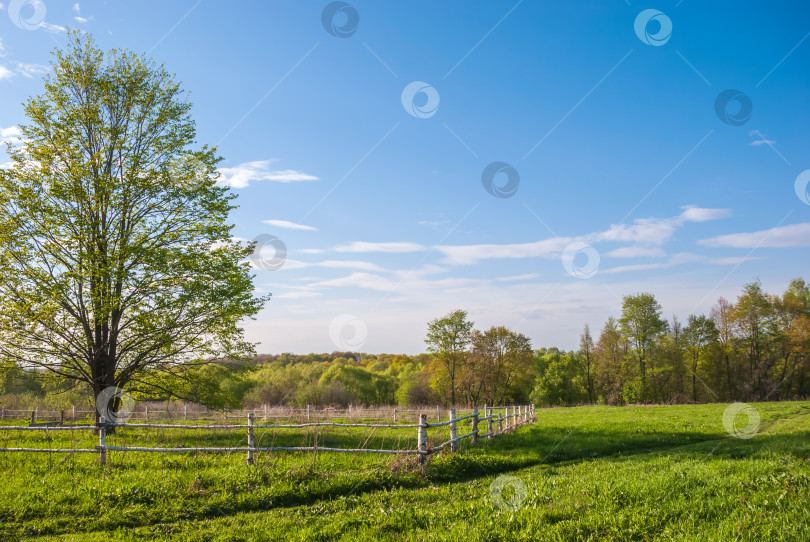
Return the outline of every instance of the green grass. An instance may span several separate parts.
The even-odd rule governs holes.
[[[810,526],[810,402],[754,404],[762,419],[758,434],[747,440],[730,437],[721,423],[726,405],[624,407],[587,407],[537,410],[538,422],[474,447],[465,444],[458,454],[439,453],[423,471],[412,458],[370,455],[293,453],[260,454],[254,466],[246,467],[244,454],[197,455],[111,454],[112,465],[99,467],[95,455],[0,454],[0,540],[40,537],[44,540],[471,540],[478,542],[502,540],[807,540]],[[244,446],[243,433],[207,435],[187,429],[169,436],[166,431],[142,432],[128,429],[111,438],[134,443]],[[413,448],[411,429],[402,438],[385,431],[341,430],[328,436],[324,429],[318,442],[372,443]],[[72,437],[63,433],[49,443],[40,435],[15,433],[13,439],[0,431],[0,446],[61,446]],[[314,438],[313,431],[281,436],[267,430],[259,436],[261,445],[285,439],[299,445]],[[96,444],[92,434],[77,435],[76,447]],[[499,498],[491,490],[504,480],[510,481]]]

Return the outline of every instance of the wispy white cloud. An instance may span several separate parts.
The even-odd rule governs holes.
[[[752,232],[721,235],[698,241],[702,245],[712,247],[757,248],[782,248],[810,246],[810,223],[801,223]]]
[[[272,170],[270,166],[275,160],[264,160],[258,161],[245,162],[234,167],[218,169],[221,176],[218,182],[220,185],[227,186],[234,188],[244,188],[249,186],[251,182],[266,181],[285,182],[294,182],[301,181],[318,180],[317,177],[295,170],[290,169],[284,170]]]
[[[63,26],[48,23],[44,21],[38,24],[38,26],[43,29],[47,32],[52,33],[62,33],[66,32],[66,28]]]
[[[326,251],[323,249],[298,249],[296,252],[303,254],[324,254]]]
[[[518,259],[536,257],[552,258],[560,254],[575,239],[567,237],[556,237],[536,242],[513,244],[489,244],[446,246],[436,246],[437,250],[445,256],[445,263],[457,265],[469,265],[485,259],[502,258],[514,258]]]
[[[608,242],[629,243],[648,247],[648,255],[663,256],[662,252],[649,247],[658,247],[671,240],[676,230],[682,227],[689,222],[703,222],[728,217],[732,213],[727,209],[712,209],[686,205],[678,216],[667,218],[649,218],[637,219],[631,224],[612,225],[605,231],[592,233],[576,237],[554,237],[535,242],[516,244],[493,244],[450,246],[439,246],[435,248],[446,256],[445,263],[460,265],[469,265],[485,259],[500,258],[557,258],[568,245],[576,240],[588,243]],[[613,257],[624,257],[618,248]],[[633,249],[628,247],[625,252],[629,254]]]
[[[20,135],[21,137],[21,132],[17,126],[11,126],[7,128],[0,127],[0,143],[4,143],[16,140]]]
[[[298,260],[287,259],[282,269],[291,270],[297,269],[312,268],[347,269],[355,269],[363,271],[384,272],[385,270],[376,264],[370,262],[354,260],[329,260],[317,262],[306,262]]]
[[[677,265],[704,260],[705,258],[699,255],[690,253],[678,253],[673,255],[670,259],[664,262],[659,262],[644,264],[639,264],[613,267],[608,269],[598,271],[604,274],[613,274],[626,272],[650,270],[668,268]]]
[[[391,253],[404,253],[417,252],[427,250],[424,246],[416,243],[406,242],[366,242],[358,241],[342,245],[338,245],[333,249],[337,252],[368,253],[376,252]]]
[[[511,276],[503,277],[496,278],[495,280],[499,282],[519,282],[533,280],[540,277],[540,274],[534,273],[530,273],[532,274],[527,274]]]
[[[13,72],[4,66],[0,65],[0,81],[11,78],[14,76],[14,72]]]
[[[655,257],[657,258],[666,256],[665,250],[657,246],[647,246],[631,245],[633,246],[622,247],[615,249],[604,254],[604,256],[612,258],[628,258],[651,257]]]
[[[776,143],[774,140],[767,139],[765,135],[758,130],[749,130],[749,136],[755,136],[759,138],[749,143],[750,146],[759,146],[764,144],[767,145],[772,145]]]
[[[299,291],[286,292],[279,294],[273,295],[273,299],[292,299],[309,298],[316,297],[322,295],[322,293],[309,290],[301,290]]]
[[[295,223],[290,221],[280,220],[264,220],[263,223],[273,226],[286,229],[308,231],[317,231],[317,228],[311,226]]]
[[[49,67],[45,65],[28,63],[21,63],[17,62],[16,65],[16,72],[24,77],[28,78],[32,78],[35,76],[49,72]]]

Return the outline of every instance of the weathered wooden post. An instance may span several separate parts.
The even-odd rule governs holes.
[[[105,418],[102,414],[99,419],[99,460],[99,465],[106,465],[106,435]]]
[[[310,422],[310,406],[308,403],[307,408],[307,422]]]
[[[36,418],[35,411],[31,411],[30,425],[33,426],[36,420]]]
[[[393,410],[393,422],[396,423],[397,421],[397,410],[395,407]]]
[[[440,409],[438,405],[436,408],[437,414],[437,423],[441,423],[440,413]]]
[[[457,436],[457,427],[455,419],[456,417],[455,409],[450,409],[449,412],[450,429],[451,447],[451,452],[456,452],[458,449],[458,443],[454,440]]]
[[[5,407],[3,406],[4,407],[0,407],[0,419],[3,419],[5,416]]]
[[[75,405],[76,404],[72,405],[72,418],[75,422],[76,418],[76,409]]]
[[[514,429],[518,422],[516,411],[516,407],[514,405],[512,408],[512,428]]]
[[[34,413],[34,420],[35,422],[38,417],[38,404],[35,408]]]
[[[487,438],[491,439],[493,435],[493,415],[491,412],[488,414],[488,418],[487,423],[488,421]]]
[[[187,403],[184,402],[184,420],[187,420],[188,412]]]
[[[509,408],[507,407],[506,406],[504,414],[505,422],[505,430],[508,431],[510,426],[509,412]]]
[[[504,428],[503,427],[503,416],[499,414],[498,423],[498,432],[499,434],[503,433]]]
[[[267,419],[268,413],[268,408],[267,404],[264,404],[264,418]]]
[[[476,407],[473,411],[472,424],[472,428],[471,445],[476,445],[478,441],[478,431],[479,413]]]
[[[254,441],[254,436],[253,423],[254,417],[253,413],[248,413],[248,448],[246,464],[248,465],[252,465],[254,461],[253,455]]]
[[[65,414],[64,410],[60,410],[60,426],[63,425],[64,425],[65,415]]]
[[[423,413],[420,416],[418,431],[418,444],[417,448],[419,453],[418,460],[419,464],[425,464],[427,460],[427,414]]]
[[[149,405],[148,402],[145,406],[145,420],[149,421]]]

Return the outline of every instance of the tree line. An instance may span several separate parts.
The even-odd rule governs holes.
[[[500,325],[484,331],[476,329],[464,310],[455,310],[426,324],[426,352],[418,355],[354,353],[256,355],[246,363],[225,360],[186,368],[170,393],[158,395],[132,390],[137,399],[162,399],[177,397],[221,408],[260,405],[399,405],[403,406],[532,403],[542,405],[712,402],[777,400],[810,397],[810,289],[803,279],[794,279],[782,295],[768,295],[758,280],[746,285],[733,303],[721,297],[707,315],[689,315],[684,323],[676,317],[665,319],[660,304],[651,292],[624,296],[620,314],[608,318],[596,334],[585,324],[577,350],[566,351],[553,347],[533,350],[528,337]],[[40,400],[45,397],[75,398],[82,395],[71,382],[45,378],[47,374],[17,369],[0,376],[0,401],[8,404],[11,396]]]
[[[810,289],[803,279],[794,279],[782,295],[767,294],[758,280],[745,285],[735,303],[720,297],[707,315],[689,315],[684,323],[675,316],[669,320],[663,319],[661,306],[651,293],[642,293],[624,296],[620,317],[609,317],[594,340],[588,325],[583,328],[578,351],[567,352],[551,349],[537,352],[537,379],[532,399],[545,404],[607,403],[763,401],[807,397],[810,392]]]

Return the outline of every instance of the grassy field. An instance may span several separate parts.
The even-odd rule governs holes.
[[[537,410],[538,422],[474,447],[466,445],[456,454],[441,452],[422,470],[413,458],[369,455],[293,453],[259,454],[254,466],[246,467],[244,454],[206,455],[111,454],[111,465],[99,467],[96,454],[0,454],[0,540],[36,539],[47,540],[474,540],[478,542],[502,540],[774,540],[807,541],[810,527],[810,402],[754,404],[761,419],[757,434],[747,440],[730,436],[723,424],[724,405],[621,407],[587,407]],[[155,430],[150,434],[120,433],[113,438],[130,443],[202,445],[245,445],[221,431],[210,437],[193,431],[174,436]],[[367,430],[330,436],[339,443],[377,442],[408,448],[414,446],[415,434],[402,437]],[[45,442],[40,434],[2,434],[0,446],[71,446],[70,432]],[[283,438],[299,446],[315,437],[306,433],[281,437],[266,433],[260,445]],[[87,432],[75,435],[75,447],[92,446],[97,441]]]

